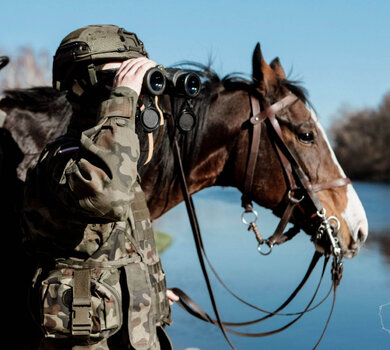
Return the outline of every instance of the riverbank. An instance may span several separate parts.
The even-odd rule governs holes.
[[[155,231],[155,236],[157,251],[161,254],[172,244],[173,238],[172,236],[164,232],[157,231],[156,233]]]

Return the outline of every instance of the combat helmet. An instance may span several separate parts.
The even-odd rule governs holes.
[[[81,76],[85,78],[91,86],[97,84],[96,70],[96,66],[106,62],[115,61],[123,61],[127,59],[148,56],[142,41],[138,39],[137,35],[115,25],[90,25],[78,29],[67,35],[61,42],[57,50],[53,60],[53,87],[60,91],[69,90],[71,87],[75,78]]]

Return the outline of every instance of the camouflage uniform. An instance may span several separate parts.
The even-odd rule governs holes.
[[[39,257],[43,269],[37,269],[39,277],[34,280],[41,304],[40,321],[49,344],[58,349],[63,342],[73,345],[99,344],[97,348],[110,348],[106,339],[127,326],[128,338],[133,348],[140,350],[160,348],[156,333],[156,327],[163,327],[171,322],[169,304],[166,294],[166,282],[154,241],[154,236],[144,194],[138,181],[137,162],[140,154],[138,137],[135,132],[135,114],[138,97],[134,91],[125,87],[117,87],[111,93],[109,99],[103,102],[98,113],[97,125],[77,135],[70,133],[50,143],[44,150],[36,167],[29,171],[26,184],[23,219],[25,229],[28,234],[31,246]]]

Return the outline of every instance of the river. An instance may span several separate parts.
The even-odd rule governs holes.
[[[207,253],[214,266],[227,285],[237,294],[254,304],[269,310],[279,306],[297,285],[305,272],[313,254],[313,246],[306,234],[301,233],[285,245],[276,247],[270,256],[261,256],[257,253],[255,238],[241,222],[240,192],[230,188],[210,188],[193,196]],[[368,218],[370,234],[367,242],[356,258],[344,260],[344,274],[339,288],[335,309],[327,331],[318,349],[390,349],[390,214],[388,210],[390,203],[390,185],[381,184],[354,183],[355,188],[365,208]],[[213,315],[202,273],[199,264],[184,204],[181,204],[155,222],[155,230],[169,232],[173,237],[173,243],[161,256],[167,276],[168,287],[180,287],[203,308]],[[266,338],[246,338],[228,335],[237,349],[312,349],[320,336],[331,306],[331,297],[317,309],[306,315],[284,332]],[[229,349],[219,329],[187,314],[177,304],[172,309],[173,324],[167,329],[176,350],[195,348],[203,350]],[[232,321],[244,321],[264,316],[235,301],[221,286],[216,279],[211,278],[222,319]],[[321,267],[319,263],[312,276],[300,294],[285,311],[302,311],[311,297],[319,278]],[[259,216],[259,227],[264,236],[268,236],[276,226],[279,220],[267,210],[256,206]],[[292,318],[284,317],[274,317],[278,320],[269,320],[256,326],[246,327],[240,331],[258,332],[271,330],[288,322]],[[330,272],[326,271],[318,299],[325,295],[330,285]]]

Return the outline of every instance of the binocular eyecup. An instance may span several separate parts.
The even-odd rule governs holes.
[[[162,70],[157,67],[156,67],[149,69],[145,74],[143,81],[142,90],[143,93],[153,95],[160,95],[164,93],[166,86],[166,79],[164,74]]]
[[[193,72],[188,72],[184,70],[171,68],[166,68],[166,77],[168,81],[168,88],[173,91],[177,94],[189,97],[196,97],[200,93],[201,87],[201,81],[199,75]]]

